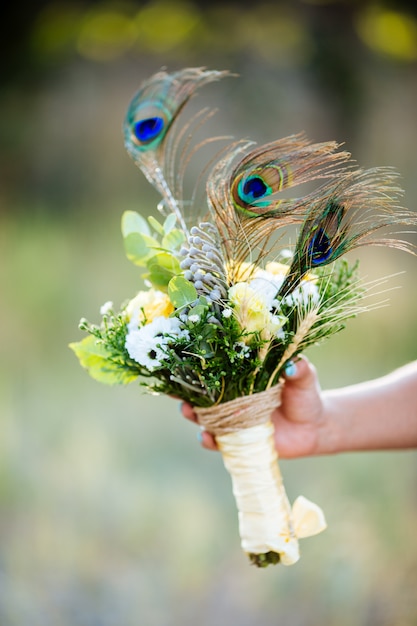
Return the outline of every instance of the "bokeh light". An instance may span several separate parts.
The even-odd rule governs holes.
[[[408,62],[417,60],[417,21],[415,17],[397,11],[389,10],[379,7],[364,10],[359,16],[357,22],[358,32],[362,39],[374,52],[386,55],[398,61],[403,61]]]

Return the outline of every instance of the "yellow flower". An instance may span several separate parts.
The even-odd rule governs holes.
[[[266,271],[275,276],[281,276],[283,277],[287,275],[289,268],[289,266],[285,264],[277,262],[270,262],[266,264],[265,269]],[[303,276],[302,282],[309,281],[313,282],[313,283],[317,282],[318,277],[312,272],[308,272]]]
[[[174,311],[174,307],[166,294],[152,288],[147,291],[140,291],[127,305],[126,310],[128,321],[135,321],[139,324],[148,324],[158,317],[168,317]]]
[[[254,264],[246,262],[238,263],[231,261],[227,265],[227,276],[229,284],[238,282],[248,280],[255,277],[257,272],[259,269]]]
[[[284,276],[288,273],[289,267],[288,265],[282,263],[276,262],[270,262],[265,265],[265,270],[274,276]]]
[[[236,317],[243,331],[249,333],[262,332],[263,329],[268,328],[271,320],[271,316],[265,299],[262,294],[258,293],[246,283],[240,282],[231,287],[229,291],[229,298],[231,303],[234,307]],[[252,337],[247,337],[246,340],[250,341]]]

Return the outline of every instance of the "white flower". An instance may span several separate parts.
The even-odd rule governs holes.
[[[250,287],[254,289],[264,297],[268,301],[270,309],[276,309],[279,305],[276,296],[284,280],[288,273],[289,266],[278,262],[271,262],[266,264],[266,269],[257,271],[255,278],[249,282]],[[317,277],[311,273],[307,273],[300,283],[299,287],[283,300],[290,306],[305,305],[309,303],[318,303],[320,297],[317,285]]]
[[[320,294],[315,279],[309,279],[307,280],[303,280],[297,289],[296,289],[289,295],[285,299],[286,303],[292,306],[303,305],[307,305],[311,303],[318,304],[320,298]]]
[[[167,359],[169,355],[166,349],[179,338],[189,339],[189,332],[183,329],[180,320],[176,318],[168,318],[160,316],[155,318],[152,322],[138,329],[133,328],[129,328],[126,338],[126,348],[131,358],[151,371],[163,366],[163,361]]]
[[[287,318],[281,315],[271,315],[270,322],[268,329],[271,333],[271,334],[276,336],[276,337],[281,339],[285,338],[285,332],[283,329],[283,327],[287,321]]]
[[[230,308],[224,308],[222,311],[222,316],[225,318],[230,318],[232,315],[232,309]]]
[[[142,329],[129,333],[126,338],[126,348],[131,358],[150,371],[154,371],[162,366],[162,362],[167,358],[167,354],[157,345],[159,342],[146,337],[141,336]]]
[[[188,320],[193,323],[196,323],[200,321],[200,316],[197,314],[193,314],[188,316]]]
[[[249,283],[250,287],[259,295],[263,297],[269,310],[272,308],[274,300],[284,280],[284,276],[277,276],[265,270],[260,270],[257,274],[256,278],[252,279]]]
[[[113,302],[111,301],[106,301],[100,308],[100,314],[103,316],[108,314],[113,308]]]
[[[248,358],[251,352],[250,348],[243,342],[236,342],[233,347],[237,355],[240,359],[247,358]]]

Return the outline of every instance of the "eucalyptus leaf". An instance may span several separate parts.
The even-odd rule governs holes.
[[[191,304],[197,299],[197,292],[193,284],[182,276],[176,276],[169,281],[168,290],[168,295],[175,308],[181,308]]]
[[[146,265],[148,260],[157,254],[157,250],[158,244],[157,240],[152,237],[136,232],[132,232],[124,238],[124,246],[127,257],[131,261],[136,265],[144,267]]]
[[[146,265],[150,271],[147,277],[154,287],[166,291],[168,284],[172,278],[181,273],[179,262],[174,256],[166,252],[161,252],[150,258]]]
[[[207,310],[208,307],[200,304],[198,304],[192,308],[189,312],[188,315],[197,315],[201,318],[202,318]]]
[[[163,227],[153,216],[149,216],[148,219],[149,224],[150,224],[155,231],[162,236],[164,236],[165,232]]]
[[[147,280],[151,283],[154,288],[167,293],[168,284],[173,277],[173,273],[169,270],[160,266],[154,266],[146,276]]]
[[[172,213],[173,214],[168,215],[164,222],[163,227],[165,234],[168,234],[174,227],[177,220],[176,216]]]
[[[173,229],[164,236],[162,240],[162,247],[168,250],[173,251],[179,248],[183,243],[185,239],[185,235],[181,230],[177,229]]]
[[[128,210],[123,213],[122,217],[121,226],[123,237],[126,237],[130,234],[134,232],[149,236],[151,235],[151,232],[148,223],[144,217],[138,213],[134,211]]]
[[[150,258],[147,264],[148,269],[152,269],[156,265],[160,266],[168,270],[172,271],[173,274],[180,274],[181,270],[179,262],[177,258],[168,252],[164,251],[165,252],[159,252]]]

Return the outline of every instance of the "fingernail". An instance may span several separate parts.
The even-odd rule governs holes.
[[[295,375],[297,371],[297,369],[296,364],[292,361],[288,361],[288,362],[286,365],[284,370],[287,377],[291,377]]]
[[[202,428],[200,428],[197,434],[197,439],[200,444],[203,442],[203,437],[204,429]]]

